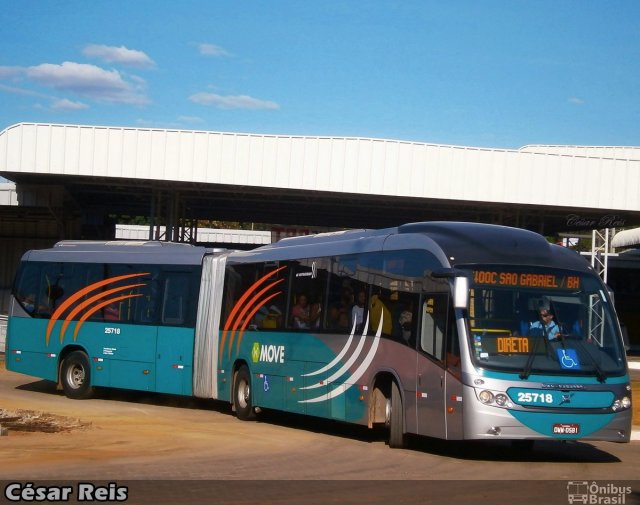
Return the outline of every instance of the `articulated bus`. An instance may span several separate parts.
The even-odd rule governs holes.
[[[448,439],[511,440],[526,447],[538,439],[629,441],[631,428],[631,388],[620,328],[609,291],[581,256],[532,232],[500,226],[468,223],[426,222],[379,230],[357,230],[291,238],[247,252],[218,251],[194,246],[153,242],[61,242],[50,249],[26,252],[16,274],[8,328],[6,364],[9,370],[57,382],[69,398],[88,399],[96,387],[124,388],[228,401],[239,420],[251,420],[264,408],[387,428],[389,446],[403,448],[409,434]]]

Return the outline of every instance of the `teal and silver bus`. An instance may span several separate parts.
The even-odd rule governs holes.
[[[378,230],[357,230],[291,238],[247,252],[218,251],[194,246],[153,242],[62,242],[50,249],[26,252],[17,271],[8,326],[6,363],[9,370],[57,382],[69,398],[89,398],[96,387],[123,388],[225,400],[241,420],[251,420],[262,409],[285,411],[370,426],[387,426],[390,447],[404,447],[408,433],[444,439],[503,439],[527,442],[539,439],[629,441],[631,429],[631,388],[622,337],[610,293],[584,259],[568,249],[550,244],[540,235],[520,229],[472,223],[425,222]]]

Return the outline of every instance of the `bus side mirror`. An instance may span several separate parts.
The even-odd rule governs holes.
[[[454,308],[460,309],[464,309],[468,308],[469,298],[469,279],[465,276],[460,276],[454,278]]]
[[[468,308],[469,298],[469,278],[452,268],[444,268],[442,269],[430,272],[430,276],[437,279],[442,278],[453,278],[454,282],[454,294],[453,296],[454,308],[460,309],[464,309]]]

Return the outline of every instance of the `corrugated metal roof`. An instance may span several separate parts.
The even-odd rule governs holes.
[[[88,176],[278,188],[340,193],[353,193],[460,201],[487,202],[559,206],[595,209],[640,210],[640,160],[628,158],[569,156],[563,154],[439,145],[378,139],[335,137],[306,137],[67,125],[35,124],[18,124],[4,130],[0,135],[0,172]]]
[[[533,153],[588,157],[624,160],[640,160],[640,147],[628,146],[587,146],[565,145],[529,145],[521,148],[519,151]]]

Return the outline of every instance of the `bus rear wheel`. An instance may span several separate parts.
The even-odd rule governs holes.
[[[254,420],[256,416],[252,403],[251,390],[251,376],[248,368],[243,364],[238,370],[235,376],[233,392],[233,397],[236,414],[239,419],[245,421]]]
[[[65,394],[68,398],[75,399],[89,399],[93,394],[93,388],[91,385],[91,372],[90,363],[87,355],[81,351],[73,351],[63,360],[61,368],[60,377],[61,383]]]
[[[396,382],[391,382],[391,392],[388,407],[390,411],[388,414],[389,434],[389,438],[388,443],[390,448],[402,448],[406,447],[406,435],[404,431],[404,413],[400,391]]]

